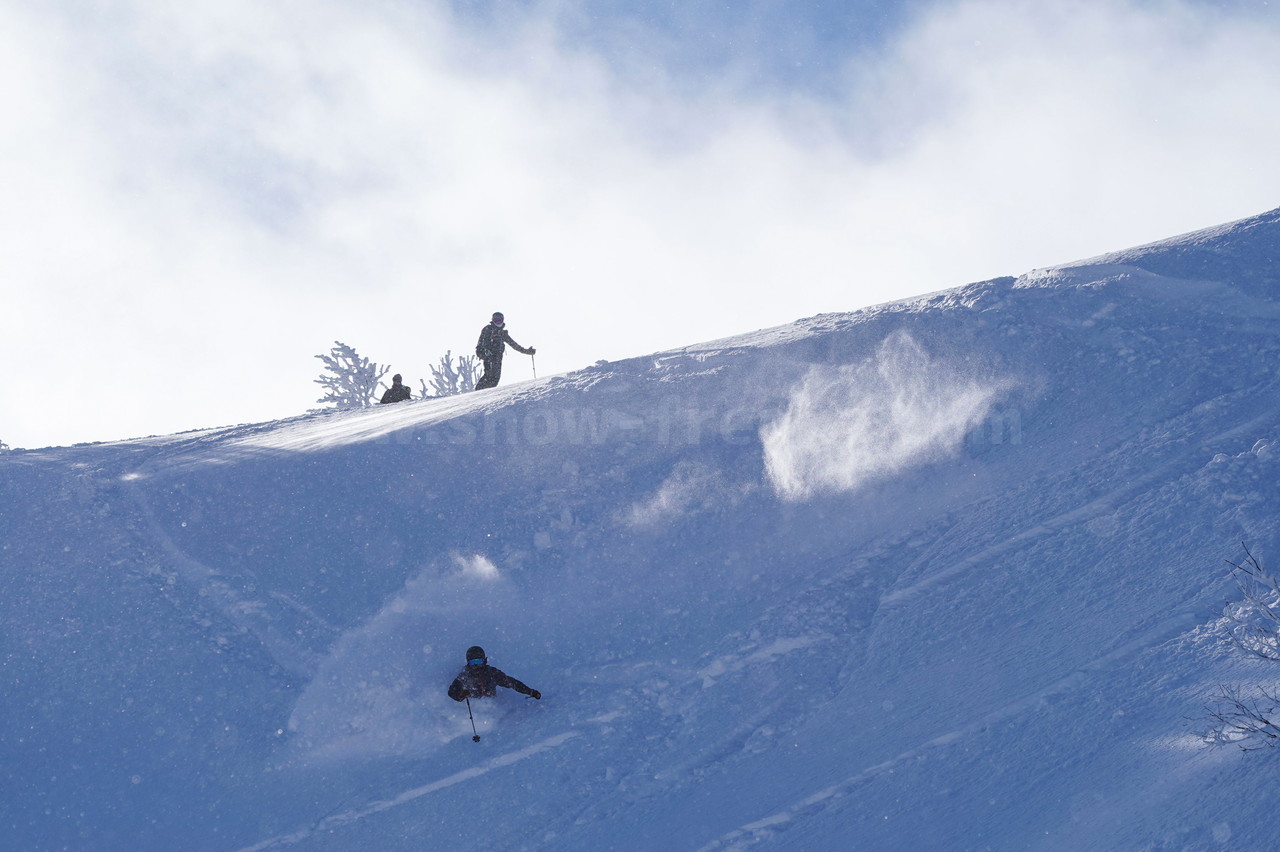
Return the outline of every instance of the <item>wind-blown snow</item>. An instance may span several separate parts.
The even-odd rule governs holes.
[[[791,394],[785,414],[765,427],[762,436],[767,474],[778,491],[789,499],[804,499],[816,494],[854,490],[871,481],[889,477],[907,468],[954,455],[970,431],[984,421],[1003,391],[1000,383],[966,377],[962,371],[934,361],[911,335],[901,331],[886,338],[870,361],[859,364],[811,368],[799,387]]]
[[[1222,605],[1241,596],[1224,564],[1248,547],[1267,564],[1280,545],[1280,210],[1249,220],[1082,262],[540,380],[457,397],[135,441],[0,454],[0,819],[7,847],[28,850],[424,850],[1265,849],[1274,847],[1270,790],[1277,754],[1206,746],[1204,717],[1218,694],[1270,688],[1280,669],[1235,647]],[[472,702],[476,726],[444,692],[470,644],[483,644],[495,664],[544,693],[540,702],[509,692]]]

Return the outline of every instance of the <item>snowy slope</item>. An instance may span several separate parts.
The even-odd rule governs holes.
[[[1241,656],[1217,622],[1223,600],[1238,595],[1222,559],[1277,552],[1280,442],[1280,212],[1092,260],[476,394],[137,441],[0,455],[0,619],[4,668],[0,824],[15,849],[560,849],[1267,849],[1274,845],[1267,815],[1274,755],[1204,747],[1199,723],[1220,684],[1267,687],[1280,669]],[[538,703],[512,693],[474,704],[482,741],[444,689],[470,643],[546,696]]]

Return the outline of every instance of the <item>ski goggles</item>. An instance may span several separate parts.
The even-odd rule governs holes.
[[[487,662],[484,658],[478,659],[468,660],[468,666],[474,666],[483,665]]]

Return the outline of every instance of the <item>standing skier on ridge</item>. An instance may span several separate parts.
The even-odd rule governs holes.
[[[466,651],[466,666],[453,681],[448,690],[448,696],[459,703],[470,698],[493,697],[496,693],[496,688],[500,686],[517,691],[536,699],[542,698],[540,692],[509,676],[497,668],[488,665],[487,657],[482,646],[472,646]]]
[[[410,389],[402,384],[402,377],[400,373],[393,376],[393,384],[384,393],[380,400],[380,404],[391,404],[411,399],[411,393]]]
[[[475,390],[479,390],[496,387],[500,379],[505,346],[509,344],[522,354],[533,355],[537,352],[533,347],[525,348],[514,341],[505,327],[504,315],[500,312],[495,312],[492,316],[491,322],[482,329],[476,348],[476,355],[483,361],[484,373],[475,386]]]

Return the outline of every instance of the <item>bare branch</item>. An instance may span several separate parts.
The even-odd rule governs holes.
[[[1220,686],[1219,706],[1208,714],[1207,720],[1212,726],[1203,735],[1206,742],[1215,745],[1235,745],[1246,751],[1277,747],[1280,743],[1280,698],[1275,691],[1261,690],[1258,698],[1248,701],[1242,699],[1238,691],[1225,686]]]

